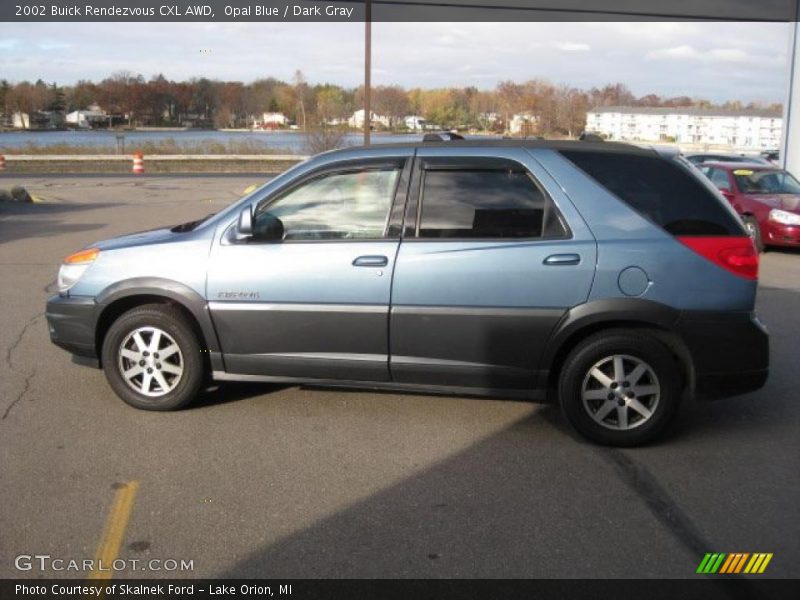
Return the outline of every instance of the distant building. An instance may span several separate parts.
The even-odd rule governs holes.
[[[687,144],[704,144],[728,146],[744,149],[758,149],[777,148],[780,142],[782,123],[781,115],[777,112],[760,109],[727,110],[686,107],[640,107],[610,106],[594,108],[587,113],[586,130],[601,134],[612,140],[657,142],[670,141]]]
[[[33,113],[15,112],[11,115],[11,121],[12,127],[20,129],[52,129],[57,128],[63,125],[63,118],[61,114],[54,111],[34,111]]]
[[[362,108],[355,111],[348,121],[349,126],[353,128],[363,128],[365,119],[365,112]],[[373,111],[370,111],[370,122],[371,126],[378,124],[388,128],[391,124],[391,121],[389,117],[377,114]]]
[[[539,116],[534,114],[532,111],[527,111],[513,115],[509,122],[509,132],[513,135],[534,135],[538,130]]]
[[[96,124],[107,122],[109,117],[103,111],[95,110],[77,110],[67,114],[65,119],[67,124],[74,125],[79,128],[90,128]]]
[[[29,113],[17,112],[12,113],[12,127],[22,129],[29,129],[31,121]]]
[[[271,129],[288,126],[289,120],[282,112],[266,112],[262,114],[261,119],[254,122],[254,127],[258,128]]]
[[[404,117],[405,128],[415,131],[421,131],[425,129],[428,124],[426,120],[422,117],[417,115],[411,115]]]

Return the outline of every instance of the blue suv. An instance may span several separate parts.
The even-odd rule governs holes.
[[[665,429],[685,394],[718,398],[761,388],[768,375],[768,335],[754,314],[759,258],[739,218],[709,183],[683,159],[661,157],[656,151],[610,142],[439,141],[355,148],[321,154],[289,170],[221,212],[199,221],[99,242],[65,259],[58,276],[59,293],[47,302],[51,341],[76,355],[77,361],[104,368],[110,386],[126,403],[147,410],[174,410],[192,400],[207,380],[284,382],[559,401],[569,422],[585,436],[601,444],[636,445],[652,439]]]

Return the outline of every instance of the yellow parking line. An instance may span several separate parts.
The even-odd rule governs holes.
[[[111,579],[113,574],[111,566],[118,554],[132,510],[134,501],[139,485],[139,481],[129,481],[117,490],[112,507],[107,519],[100,542],[95,555],[94,568],[87,578],[104,580]]]

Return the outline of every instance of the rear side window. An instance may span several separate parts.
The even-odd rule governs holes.
[[[448,169],[439,170],[433,169],[424,172],[419,233],[419,238],[523,238],[562,237],[567,234],[565,226],[550,200],[525,171],[516,170]]]
[[[560,153],[640,214],[674,235],[689,236],[744,236],[741,224],[733,213],[727,209],[715,195],[691,174],[680,165],[658,157],[574,150]]]

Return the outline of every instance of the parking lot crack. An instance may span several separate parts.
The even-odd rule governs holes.
[[[14,367],[13,355],[25,337],[27,333],[33,326],[37,324],[44,315],[43,311],[34,316],[24,325],[16,339],[12,343],[6,350],[4,363],[6,367],[11,371],[19,374],[23,376],[23,385],[21,390],[12,400],[5,409],[0,420],[5,420],[8,416],[13,408],[22,400],[29,391],[31,382],[36,373],[35,368],[29,372],[23,372]]]

